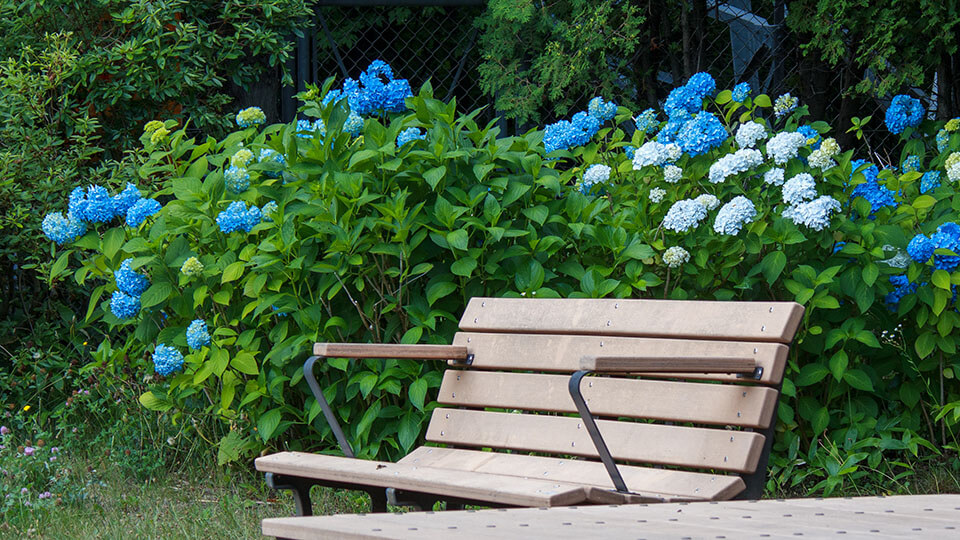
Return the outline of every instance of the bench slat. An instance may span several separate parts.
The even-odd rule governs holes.
[[[282,452],[255,459],[257,471],[268,472],[306,478],[381,487],[392,487],[400,489],[494,503],[523,506],[550,506],[574,504],[586,501],[586,491],[583,485],[564,483],[548,480],[436,468],[299,452]]]
[[[804,308],[795,302],[747,302],[616,299],[543,299],[474,297],[470,300],[460,323],[460,329],[468,331],[562,334],[571,333],[592,335],[661,337],[790,343],[801,321]]]
[[[612,337],[577,335],[517,334],[460,332],[455,335],[453,345],[466,347],[474,356],[471,369],[484,369],[527,370],[571,373],[580,369],[581,358],[585,356],[647,356],[661,358],[679,357],[722,358],[752,358],[763,370],[762,378],[757,382],[770,385],[780,384],[786,363],[788,349],[787,345],[771,343],[650,338]],[[745,382],[734,374],[658,373],[656,377]]]
[[[763,428],[767,427],[775,411],[777,391],[768,387],[619,378],[589,377],[582,382],[581,389],[592,413],[599,416],[645,418],[667,421]],[[440,404],[481,408],[485,407],[568,413],[578,412],[567,390],[569,376],[524,373],[446,370],[437,398]]]
[[[398,462],[401,463],[484,473],[503,474],[573,483],[583,483],[613,490],[613,485],[602,463],[594,461],[568,459],[439,447],[419,447]],[[745,485],[739,476],[621,465],[619,469],[628,488],[641,494],[688,500],[727,500],[741,492]]]
[[[765,438],[758,433],[640,423],[601,420],[596,422],[612,456],[618,460],[698,468],[706,468],[751,473],[755,471]],[[426,440],[454,445],[497,448],[580,456],[597,457],[596,449],[580,419],[572,417],[504,413],[438,408],[433,413],[427,432]]]

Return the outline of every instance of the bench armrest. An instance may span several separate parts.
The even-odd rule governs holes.
[[[350,343],[316,343],[313,348],[313,354],[317,356],[339,358],[386,358],[419,359],[452,360],[465,360],[467,356],[467,348],[463,346],[418,344],[372,344]]]
[[[755,360],[751,358],[725,357],[704,358],[700,357],[653,357],[631,356],[582,356],[579,369],[601,373],[731,373],[754,374],[757,368]]]

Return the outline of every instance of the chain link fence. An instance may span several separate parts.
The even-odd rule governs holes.
[[[845,65],[834,69],[803,53],[784,25],[786,2],[779,0],[756,6],[749,0],[687,0],[688,9],[662,13],[648,12],[652,32],[631,58],[608,59],[607,66],[615,70],[622,85],[609,97],[639,111],[664,99],[671,89],[697,71],[708,71],[716,80],[719,88],[730,88],[738,82],[749,82],[755,93],[767,93],[773,98],[788,91],[810,110],[809,120],[825,120],[835,129],[832,133],[844,148],[857,147],[885,165],[898,163],[899,157],[892,154],[898,140],[883,127],[884,101],[853,92],[853,87],[863,76]],[[315,32],[301,39],[298,47],[299,73],[295,74],[302,90],[304,81],[320,85],[328,76],[355,77],[372,61],[380,58],[391,65],[398,77],[408,78],[414,91],[429,79],[438,98],[455,98],[461,111],[487,106],[486,119],[496,117],[494,96],[482,93],[478,68],[483,61],[476,20],[485,10],[484,0],[422,0],[402,1],[325,0],[316,7]],[[846,131],[852,116],[872,116],[862,142]],[[545,103],[540,117],[542,125],[564,116]],[[576,98],[566,115],[584,108],[592,94]],[[510,131],[522,131],[532,126],[503,122]],[[286,116],[293,117],[288,106]]]

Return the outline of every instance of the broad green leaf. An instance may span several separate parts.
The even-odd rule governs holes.
[[[447,281],[431,283],[427,288],[426,292],[428,304],[432,306],[438,300],[448,295],[458,288],[454,283]]]
[[[771,100],[769,96],[765,94],[760,94],[753,99],[753,102],[757,107],[768,108],[772,106]]]
[[[829,424],[830,417],[828,409],[825,407],[821,407],[814,415],[811,425],[812,429],[815,434],[820,434],[825,431]]]
[[[173,405],[170,401],[163,397],[148,391],[143,394],[139,397],[139,402],[146,408],[150,410],[163,412],[169,410]]]
[[[157,305],[165,301],[169,297],[173,290],[172,286],[166,282],[158,282],[151,285],[141,296],[141,308],[147,308]]]
[[[441,166],[430,169],[424,174],[424,178],[426,182],[430,185],[431,189],[435,190],[437,186],[446,174],[447,170],[445,166]]]
[[[794,382],[798,386],[808,386],[819,382],[831,372],[823,364],[815,363],[803,366],[800,371]]]
[[[841,381],[848,366],[848,357],[845,351],[841,350],[833,355],[830,360],[829,363],[830,370],[836,380]]]
[[[226,267],[223,272],[221,280],[221,284],[236,280],[242,276],[244,271],[245,265],[244,261],[236,261]]]
[[[114,227],[109,229],[104,233],[102,241],[102,249],[107,258],[112,260],[123,244],[125,240],[125,235],[124,230],[120,227]]]
[[[257,430],[264,441],[269,441],[277,427],[278,427],[281,419],[281,408],[275,408],[263,414],[258,420],[257,425]]]
[[[477,266],[477,261],[472,257],[467,256],[458,260],[451,265],[450,271],[457,276],[469,277]]]
[[[419,416],[409,411],[408,413],[402,416],[398,428],[398,440],[404,452],[408,452],[416,442],[420,429]]]
[[[951,285],[950,280],[950,274],[946,270],[938,269],[933,272],[931,279],[932,283],[937,287],[944,289],[949,290]]]
[[[859,369],[849,369],[844,375],[844,381],[848,383],[851,386],[857,389],[867,391],[873,391],[873,384],[868,375],[863,371]]]
[[[780,251],[774,251],[765,256],[761,263],[762,270],[768,284],[772,284],[779,277],[786,265],[787,258],[784,252]]]
[[[936,204],[936,199],[929,195],[920,195],[912,202],[912,207],[918,210],[926,209],[931,207]]]
[[[246,351],[240,351],[230,362],[230,366],[247,375],[257,375],[259,371],[254,355]]]
[[[468,241],[469,239],[468,234],[463,228],[449,232],[446,236],[446,241],[453,247],[465,251],[468,249]]]
[[[411,384],[408,391],[410,402],[419,410],[423,410],[428,386],[426,379],[420,377]]]

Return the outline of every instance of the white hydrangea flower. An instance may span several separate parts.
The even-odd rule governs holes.
[[[764,173],[764,182],[768,184],[779,186],[783,185],[785,170],[782,168],[774,168]]]
[[[649,193],[649,198],[652,203],[657,203],[661,202],[666,194],[665,190],[661,188],[652,188]]]
[[[787,209],[783,213],[783,217],[790,219],[796,224],[805,226],[818,231],[822,230],[830,224],[830,217],[832,213],[840,210],[840,203],[830,196],[822,196],[817,199],[805,202],[801,202]]]
[[[766,148],[768,156],[772,158],[776,164],[781,165],[785,164],[791,158],[797,157],[798,153],[798,149],[806,144],[806,138],[803,134],[795,132],[781,132],[776,135],[767,142]]]
[[[719,211],[715,220],[714,229],[718,234],[737,235],[744,224],[752,222],[757,213],[753,202],[741,195],[736,197],[722,207]]]
[[[719,204],[719,199],[715,196],[711,194],[705,194],[698,196],[695,200],[701,204],[709,211],[715,209]]]
[[[831,157],[831,155],[824,151],[822,145],[821,148],[813,151],[808,157],[808,163],[811,167],[820,169],[824,171],[833,167],[836,166],[836,162]]]
[[[785,203],[791,206],[795,206],[804,201],[813,199],[817,196],[814,179],[809,173],[800,173],[785,182],[782,189],[783,199]]]
[[[667,248],[663,255],[663,262],[670,268],[676,268],[687,262],[690,257],[688,251],[683,248],[678,246]]]
[[[766,130],[765,126],[757,122],[748,122],[743,124],[739,127],[735,136],[737,144],[742,148],[751,148],[760,140],[766,137]]]
[[[666,165],[664,169],[664,181],[671,184],[677,183],[682,177],[682,170],[680,167],[670,164],[672,165]]]
[[[668,211],[663,221],[664,228],[678,232],[685,232],[692,228],[696,227],[707,215],[707,209],[700,203],[692,199],[684,199],[674,203]]]
[[[648,141],[635,151],[633,161],[633,169],[638,170],[645,166],[661,166],[668,162],[676,161],[682,153],[679,147],[675,144],[671,143],[666,145],[656,141]]]
[[[841,150],[835,138],[830,137],[826,139],[822,142],[819,150],[823,151],[828,157],[834,157],[838,155]]]
[[[763,157],[760,151],[750,148],[746,148],[724,156],[711,165],[709,172],[709,181],[712,183],[719,183],[724,181],[727,177],[744,172],[752,168],[760,165],[763,161]]]
[[[682,150],[680,146],[674,143],[668,143],[665,149],[666,157],[666,161],[671,163],[677,161],[682,155]]]

